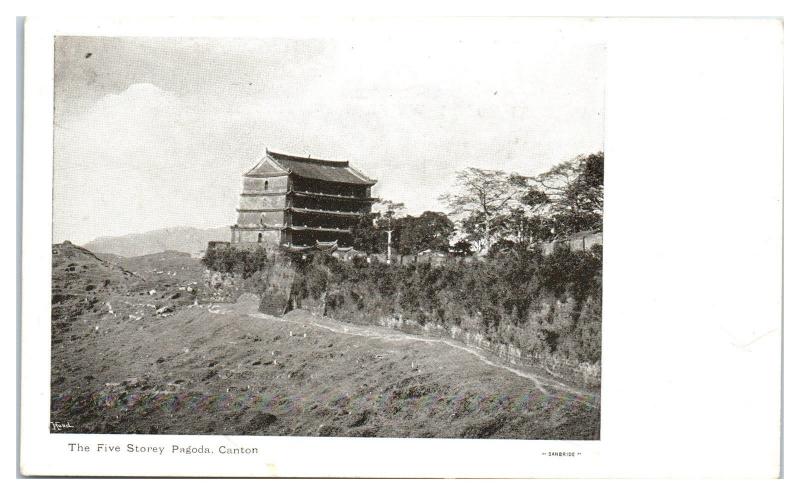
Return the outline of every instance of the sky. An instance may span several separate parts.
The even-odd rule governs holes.
[[[570,44],[559,38],[534,44],[522,37],[448,37],[414,43],[414,33],[388,33],[367,38],[277,39],[57,37],[55,43],[53,242],[85,243],[97,237],[126,234],[176,226],[217,227],[234,224],[243,174],[259,161],[266,150],[333,160],[345,160],[377,181],[372,195],[405,204],[409,214],[447,210],[437,198],[453,188],[456,172],[470,166],[533,175],[575,156],[603,150],[605,47],[594,44]]]

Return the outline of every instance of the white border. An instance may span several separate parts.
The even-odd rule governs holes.
[[[245,476],[586,477],[776,477],[778,470],[780,331],[781,25],[775,20],[483,20],[483,29],[505,34],[511,26],[561,31],[568,39],[605,40],[608,46],[606,263],[605,274],[602,438],[600,442],[368,439],[269,437],[101,436],[49,434],[50,185],[52,181],[52,38],[53,34],[171,36],[295,36],[367,35],[386,29],[460,29],[475,20],[409,19],[404,20],[128,19],[34,19],[26,28],[25,161],[23,242],[21,467],[24,474],[183,476]],[[264,454],[231,462],[192,457],[142,459],[66,454],[65,444],[82,438],[124,445],[132,438],[141,443],[211,445],[221,442],[258,445]],[[540,456],[542,450],[580,450],[584,455],[566,462]],[[727,114],[731,109],[747,112],[747,119]],[[743,220],[749,235],[740,235]]]

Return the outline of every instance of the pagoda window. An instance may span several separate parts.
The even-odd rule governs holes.
[[[264,189],[265,191],[268,190],[268,182],[266,179],[264,182]]]

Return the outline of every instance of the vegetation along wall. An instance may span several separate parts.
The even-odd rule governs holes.
[[[217,271],[240,274],[245,284],[253,291],[267,291],[272,271],[291,265],[296,274],[291,291],[291,307],[309,309],[340,320],[364,324],[393,325],[407,332],[433,334],[452,338],[474,346],[481,347],[510,362],[546,368],[547,372],[593,385],[598,385],[601,353],[602,246],[597,245],[586,251],[574,251],[560,246],[547,256],[538,249],[517,249],[469,263],[457,257],[438,265],[427,262],[399,265],[367,263],[362,259],[343,261],[323,253],[291,259],[261,251],[217,250],[213,256],[203,260],[208,267]]]

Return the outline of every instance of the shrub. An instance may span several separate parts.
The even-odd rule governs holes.
[[[446,327],[456,326],[481,335],[489,342],[514,345],[526,353],[537,356],[545,355],[595,364],[600,361],[602,250],[597,247],[587,252],[575,252],[562,248],[546,256],[539,251],[510,246],[505,253],[498,252],[481,262],[466,263],[457,259],[438,266],[426,262],[404,265],[369,264],[362,260],[343,261],[320,252],[311,256],[293,255],[289,261],[297,271],[293,291],[297,300],[321,300],[329,315],[347,321],[376,324],[399,315],[406,321],[424,325],[429,323]],[[260,270],[267,271],[273,262],[263,251],[238,251],[225,248],[208,254],[203,263],[213,269],[236,272],[248,277]]]
[[[211,270],[228,273],[237,273],[246,279],[259,272],[267,269],[269,264],[274,262],[274,257],[272,260],[262,246],[254,250],[239,249],[230,246],[226,246],[222,248],[208,249],[201,261],[204,265]]]
[[[314,271],[305,272],[306,284],[320,285],[325,279],[330,291],[328,309],[331,316],[352,321],[376,323],[396,315],[402,315],[405,321],[424,325],[428,323],[446,326],[469,327],[468,331],[477,332],[491,342],[514,345],[533,355],[548,354],[593,363],[600,360],[600,341],[601,251],[574,252],[564,249],[547,256],[538,251],[511,248],[505,255],[497,255],[480,263],[449,262],[436,267],[424,262],[404,266],[341,262],[332,258],[325,262],[327,276]]]

